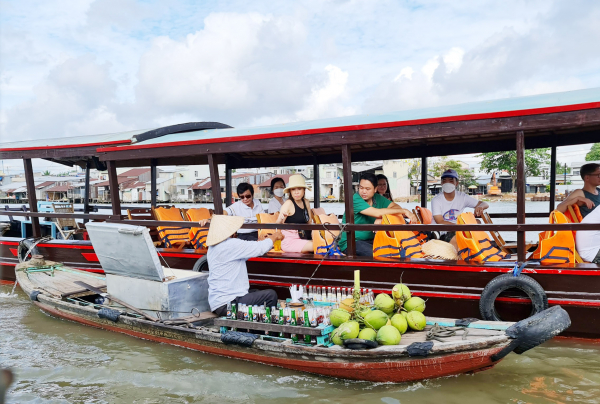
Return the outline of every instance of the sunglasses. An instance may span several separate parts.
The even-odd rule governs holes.
[[[240,195],[240,199],[252,199],[252,195]]]

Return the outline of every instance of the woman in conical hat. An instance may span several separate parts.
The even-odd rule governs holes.
[[[305,192],[307,187],[304,176],[300,174],[290,176],[288,185],[283,191],[291,196],[281,207],[279,218],[275,223],[298,224],[305,224],[313,222],[312,214],[309,203],[305,196]],[[286,230],[282,230],[285,238],[282,242],[281,247],[284,252],[294,252],[313,253],[313,244],[310,231]]]
[[[284,238],[280,231],[269,235],[263,241],[246,241],[233,237],[244,223],[244,218],[239,216],[213,215],[210,221],[210,226],[206,243],[209,247],[207,255],[208,265],[210,269],[208,280],[209,304],[212,311],[219,316],[225,315],[227,310],[227,304],[232,302],[237,304],[258,305],[266,304],[270,306],[277,305],[277,293],[272,290],[250,290],[246,265],[246,261],[251,258],[261,256],[273,248],[274,242]],[[204,220],[199,223],[203,227],[208,222]]]

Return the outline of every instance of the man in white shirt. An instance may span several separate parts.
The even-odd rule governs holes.
[[[237,192],[240,200],[225,208],[223,214],[231,216],[239,216],[244,218],[244,224],[254,224],[258,223],[256,214],[265,212],[264,211],[259,200],[253,198],[254,194],[254,189],[252,185],[248,183],[240,183],[237,187]],[[258,238],[258,229],[239,229],[238,234],[238,238],[249,241],[256,241]]]
[[[475,216],[481,216],[484,210],[490,206],[486,203],[478,200],[455,189],[458,184],[458,175],[455,170],[449,169],[444,172],[441,177],[442,189],[443,192],[435,196],[432,200],[432,212],[434,220],[438,224],[456,224],[458,216],[462,213],[465,208],[475,208]],[[451,243],[456,249],[457,247],[455,236],[455,232],[446,232],[441,239]]]
[[[209,269],[208,287],[210,310],[219,316],[225,316],[228,302],[239,304],[276,306],[277,302],[277,293],[273,290],[250,290],[246,264],[246,260],[263,255],[273,248],[274,241],[284,239],[280,231],[270,234],[263,241],[244,241],[233,237],[240,229],[244,222],[243,218],[236,216],[214,215],[211,220],[206,243],[209,247],[207,257]],[[204,227],[208,221],[204,220],[199,223]]]
[[[576,245],[577,251],[584,261],[600,264],[600,230],[593,230],[591,231],[576,231]],[[600,224],[600,209],[596,208],[586,215],[581,222],[583,224]]]

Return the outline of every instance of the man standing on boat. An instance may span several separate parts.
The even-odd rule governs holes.
[[[375,224],[381,223],[381,218],[387,214],[401,214],[416,223],[417,221],[413,213],[406,209],[401,208],[398,204],[394,203],[377,193],[378,181],[377,177],[373,174],[367,173],[360,176],[359,188],[359,192],[353,195],[354,219],[354,224]],[[356,255],[371,257],[373,256],[373,246],[374,232],[370,231],[355,231]],[[347,236],[343,231],[338,244],[341,251],[345,254],[347,247]],[[345,213],[341,223],[346,223],[346,215]]]
[[[432,212],[434,220],[438,224],[456,224],[458,216],[462,213],[465,208],[474,208],[475,216],[481,216],[484,210],[490,206],[486,203],[478,200],[459,191],[456,191],[459,177],[456,171],[452,169],[448,169],[441,175],[442,190],[443,192],[435,196],[432,200]],[[455,231],[451,232],[446,232],[440,239],[444,241],[449,242],[458,249],[455,237]]]
[[[252,185],[248,183],[240,183],[237,187],[238,196],[240,200],[225,208],[223,214],[231,216],[238,216],[243,218],[245,224],[254,224],[258,223],[257,216],[258,213],[263,213],[264,211],[260,202],[258,199],[254,199],[254,189]],[[252,241],[256,241],[258,238],[258,230],[254,229],[240,229],[238,233],[238,237],[243,240]]]
[[[273,248],[274,242],[284,238],[280,231],[271,234],[261,241],[246,241],[233,237],[241,228],[244,223],[244,218],[237,216],[213,215],[211,221],[206,243],[209,247],[207,255],[208,265],[210,269],[208,281],[209,303],[212,312],[220,316],[225,315],[228,302],[242,303],[249,305],[260,305],[275,306],[277,302],[277,293],[273,290],[250,290],[246,265],[246,261],[251,258],[261,256]],[[208,221],[203,219],[199,224],[204,227]]]

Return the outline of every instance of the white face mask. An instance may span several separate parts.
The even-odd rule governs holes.
[[[278,197],[283,197],[284,193],[284,189],[280,188],[273,190],[274,195]]]
[[[456,187],[454,184],[450,183],[445,183],[443,184],[442,185],[442,189],[444,193],[451,193],[455,191]]]

